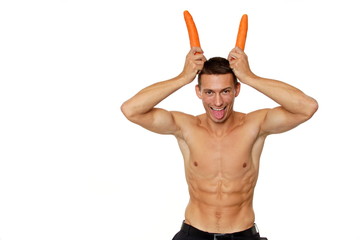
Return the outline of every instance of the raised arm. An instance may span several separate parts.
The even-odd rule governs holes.
[[[176,113],[155,107],[156,105],[180,88],[193,81],[197,74],[203,67],[203,65],[206,60],[202,52],[201,48],[193,47],[187,55],[183,71],[176,77],[169,80],[156,83],[143,89],[134,96],[122,104],[121,110],[126,117],[131,121],[151,131],[162,134],[175,134],[180,130],[174,118]]]
[[[239,81],[250,86],[269,97],[280,105],[280,106],[273,109],[264,110],[264,117],[261,126],[262,133],[267,134],[280,133],[291,129],[306,121],[311,118],[318,108],[318,105],[316,100],[308,96],[298,89],[290,85],[280,81],[259,77],[252,73],[250,69],[246,54],[239,48],[234,48],[229,55],[230,65],[232,68]]]

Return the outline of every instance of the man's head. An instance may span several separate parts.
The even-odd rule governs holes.
[[[198,75],[198,84],[201,88],[201,79],[203,74],[215,75],[228,74],[228,73],[232,74],[234,83],[235,86],[238,82],[237,79],[235,75],[230,67],[229,61],[227,59],[220,57],[213,57],[205,62],[203,68]]]
[[[196,91],[197,95],[202,101],[208,117],[213,121],[217,123],[222,123],[226,121],[233,112],[233,106],[235,97],[237,97],[240,91],[240,83],[238,82],[236,77],[229,65],[228,60],[220,57],[216,57],[210,59],[204,63],[204,67],[198,76],[198,84],[196,87]]]

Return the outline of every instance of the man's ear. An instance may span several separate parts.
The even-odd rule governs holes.
[[[198,85],[196,85],[195,88],[196,93],[199,99],[202,99],[201,87]]]
[[[236,93],[235,91],[235,97],[237,97],[238,96],[240,92],[241,86],[240,82],[237,82],[236,87],[235,85],[235,89]]]

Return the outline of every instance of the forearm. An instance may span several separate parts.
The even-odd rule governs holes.
[[[138,93],[127,101],[121,106],[121,110],[128,119],[134,116],[138,116],[147,113],[153,109],[156,105],[183,86],[191,82],[196,78],[197,72],[201,70],[206,59],[203,54],[201,48],[197,47],[193,47],[187,55],[184,68],[182,72],[176,77],[172,79],[165,81],[159,82],[145,88]]]
[[[291,113],[304,115],[308,117],[312,115],[317,109],[317,102],[312,98],[306,95],[298,89],[290,85],[280,81],[264,78],[259,77],[254,74],[250,69],[248,60],[246,55],[240,48],[235,48],[230,52],[229,57],[230,65],[232,68],[239,81],[252,87],[270,98],[282,106],[286,110]]]
[[[243,83],[247,84],[270,98],[280,105],[289,112],[296,114],[312,115],[315,108],[317,108],[317,102],[312,98],[308,96],[298,89],[290,85],[280,81],[264,78],[259,77],[255,75],[251,75],[244,79],[243,78]]]
[[[176,91],[188,83],[187,79],[181,75],[178,76],[172,79],[156,83],[147,87],[143,89],[134,96],[122,104],[121,109],[124,114],[128,117],[135,115],[139,115],[147,113],[163,100]]]

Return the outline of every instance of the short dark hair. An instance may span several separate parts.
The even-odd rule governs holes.
[[[204,74],[215,75],[226,74],[231,73],[233,76],[234,86],[238,83],[237,79],[234,73],[230,67],[230,64],[228,60],[224,58],[220,57],[214,57],[207,60],[204,64],[203,69],[199,72],[198,77],[198,85],[201,86],[201,76]]]

